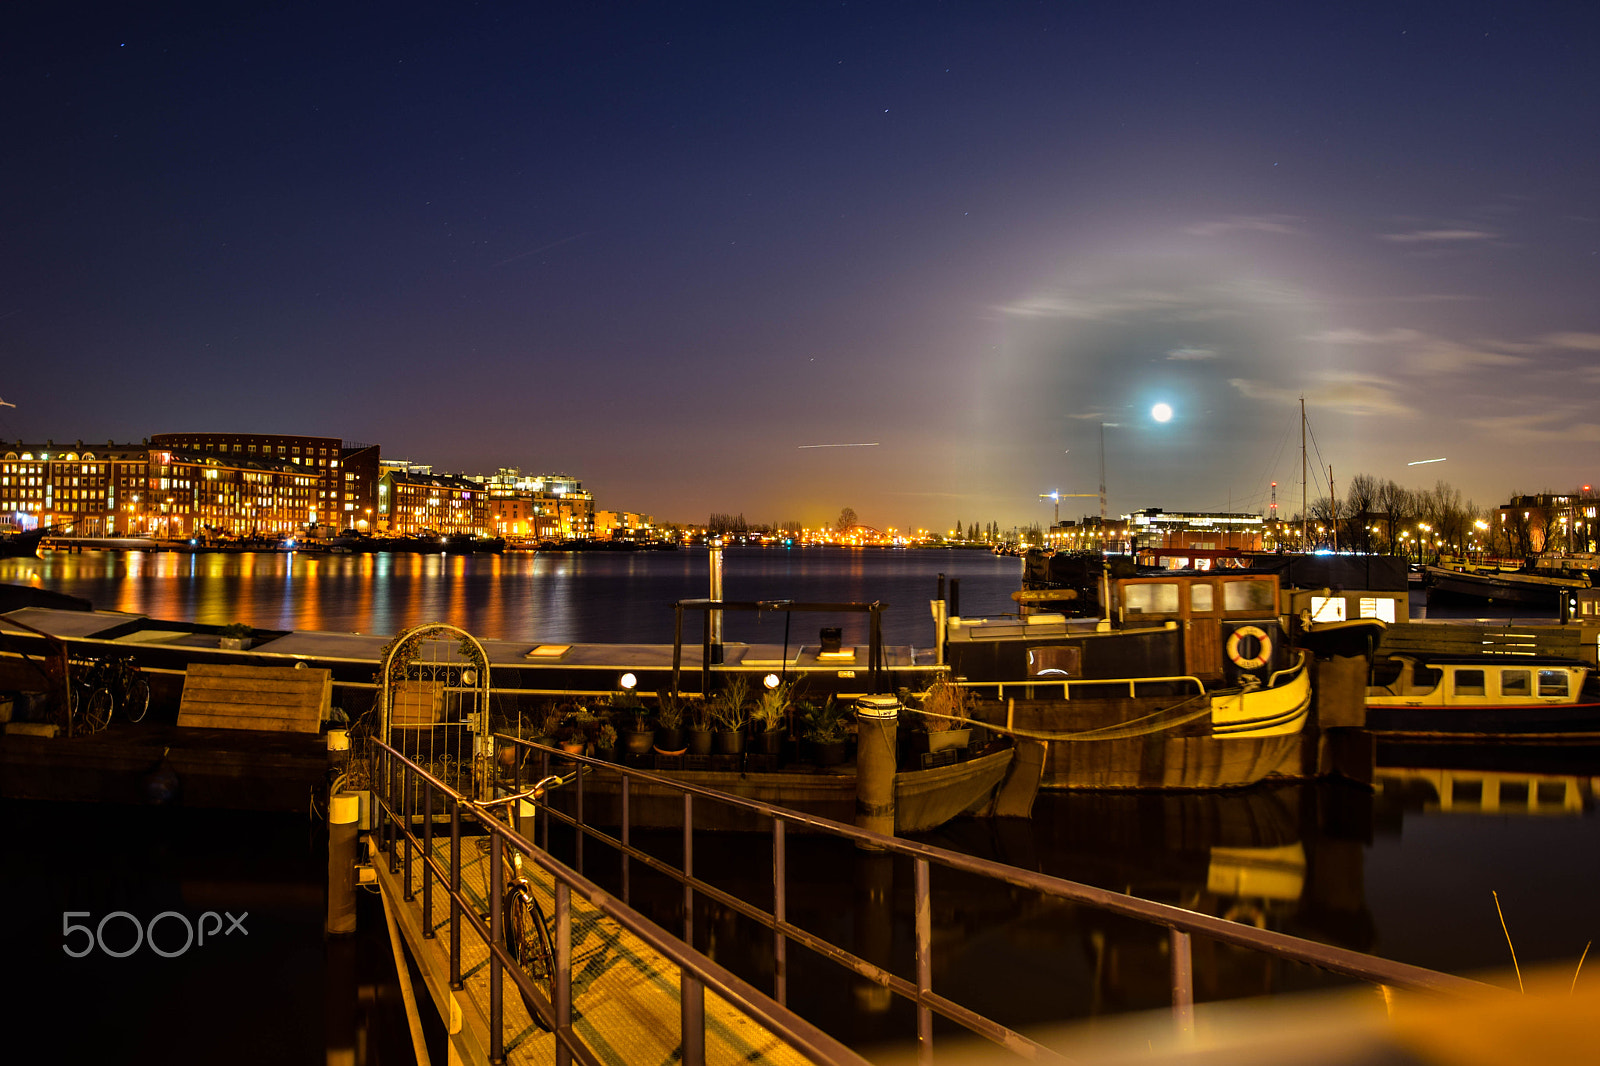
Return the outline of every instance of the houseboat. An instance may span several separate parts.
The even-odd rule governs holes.
[[[1595,665],[1580,660],[1522,655],[1437,656],[1395,655],[1377,662],[1367,694],[1367,730],[1379,736],[1456,741],[1472,739],[1523,742],[1600,742],[1600,689],[1594,677]]]
[[[1004,705],[1007,729],[1048,743],[1042,788],[1224,788],[1250,785],[1274,775],[1297,776],[1301,773],[1303,734],[1311,704],[1310,654],[1290,645],[1288,627],[1281,613],[1278,575],[1217,570],[1148,572],[1120,578],[1103,577],[1099,600],[1108,607],[1104,619],[1076,621],[1056,612],[1033,610],[1006,619],[944,619],[940,651],[957,680]]]

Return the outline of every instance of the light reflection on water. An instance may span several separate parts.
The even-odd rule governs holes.
[[[0,581],[32,585],[89,599],[99,608],[209,624],[245,623],[268,629],[301,629],[388,634],[424,621],[448,621],[484,637],[551,641],[668,642],[673,638],[673,601],[708,595],[708,554],[691,550],[659,553],[448,555],[197,554],[122,552],[43,552],[40,558],[0,560]],[[976,551],[893,551],[834,549],[728,549],[724,561],[724,593],[729,600],[784,599],[820,602],[881,601],[891,605],[884,615],[884,637],[890,644],[932,645],[933,632],[928,603],[936,595],[936,574],[962,578],[961,609],[968,617],[1014,611],[1008,595],[1020,585],[1020,560]],[[729,614],[724,628],[728,640],[781,643],[785,637],[782,614]],[[796,615],[790,632],[793,643],[815,643],[819,626],[841,625],[849,641],[867,641],[866,615]],[[686,614],[685,641],[700,640],[700,615]]]

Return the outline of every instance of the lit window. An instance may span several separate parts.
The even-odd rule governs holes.
[[[1179,610],[1178,584],[1174,583],[1141,583],[1124,586],[1124,596],[1126,611],[1130,614],[1152,614],[1175,613]]]
[[[1395,601],[1389,598],[1373,597],[1362,597],[1359,601],[1359,618],[1374,618],[1389,623],[1395,623]]]

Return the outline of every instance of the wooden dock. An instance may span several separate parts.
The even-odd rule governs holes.
[[[576,1033],[601,1061],[610,1064],[666,1064],[678,1059],[681,1019],[677,967],[576,894],[571,895],[573,1012]],[[489,1051],[489,954],[476,932],[464,921],[460,939],[463,990],[450,990],[450,895],[437,881],[432,894],[434,937],[424,938],[422,916],[424,864],[419,850],[412,858],[411,903],[404,900],[404,868],[391,875],[386,854],[372,858],[380,888],[449,1035],[451,1062],[487,1063]],[[705,1059],[718,1066],[803,1064],[806,1059],[709,990],[705,994]],[[556,1038],[533,1022],[509,974],[503,979],[504,1045],[508,1064],[543,1064],[556,1062]],[[469,838],[462,839],[462,894],[486,915],[490,907],[485,892],[491,858]],[[552,879],[531,862],[524,867],[547,914],[554,914]],[[449,837],[433,842],[437,859],[449,869]]]

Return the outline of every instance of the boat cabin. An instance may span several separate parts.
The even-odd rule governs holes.
[[[1077,620],[1050,611],[988,619],[949,618],[945,627],[944,654],[955,675],[971,680],[1088,679],[1190,676],[1207,683],[1241,684],[1246,674],[1264,684],[1274,671],[1290,668],[1295,662],[1278,609],[1280,588],[1276,574],[1218,571],[1160,571],[1111,581],[1108,618]]]
[[[1477,707],[1576,702],[1593,667],[1576,660],[1520,656],[1494,660],[1483,657],[1465,657],[1456,660],[1424,659],[1399,654],[1376,664],[1368,696],[1369,706],[1444,706]]]

